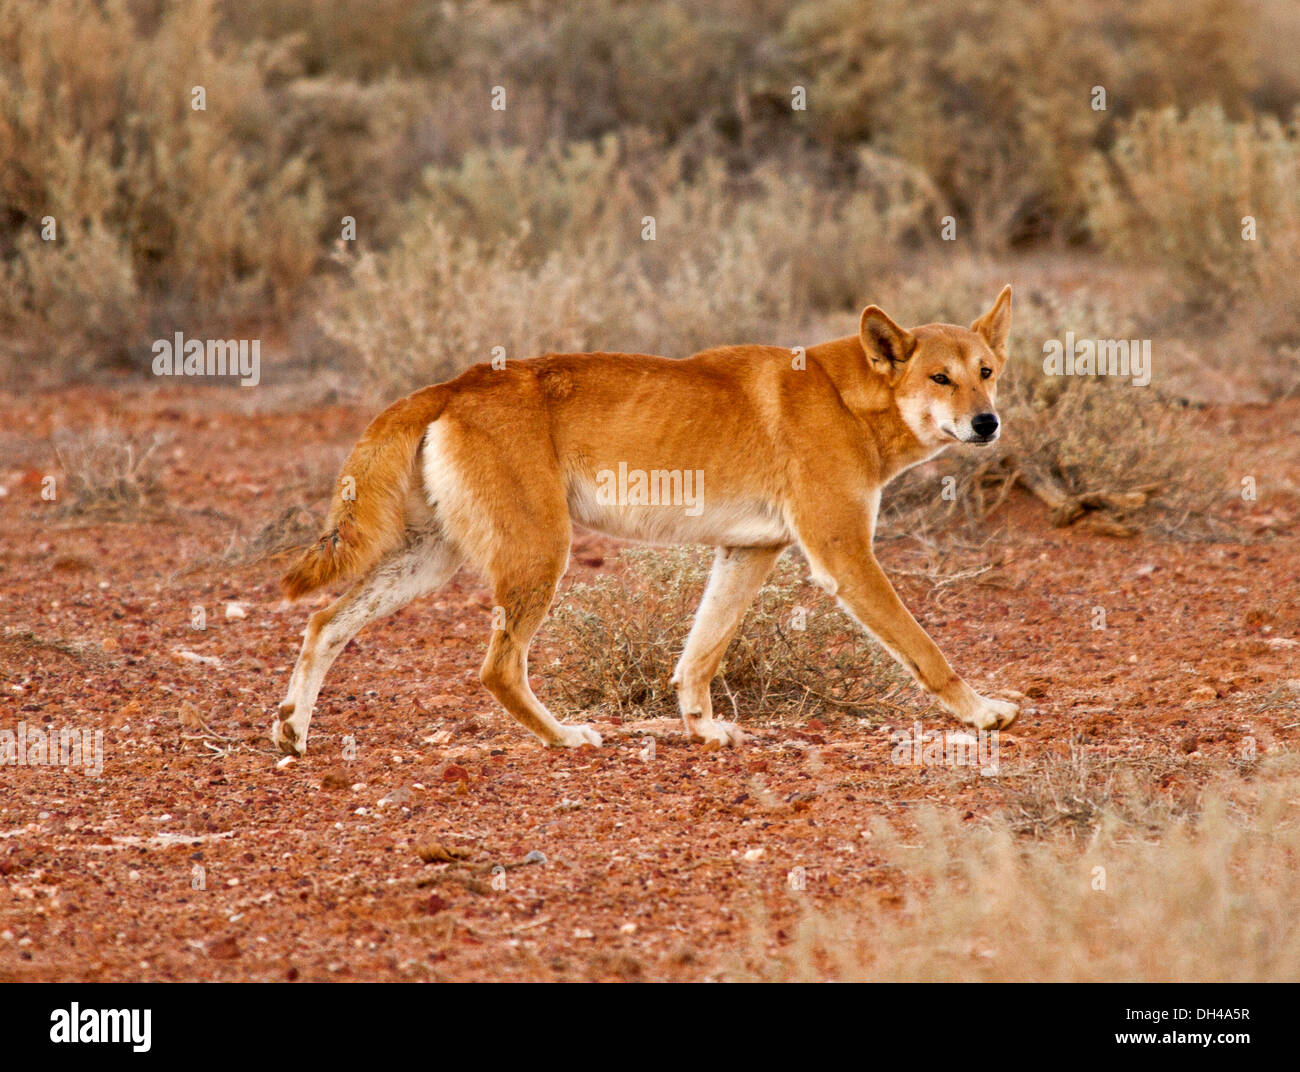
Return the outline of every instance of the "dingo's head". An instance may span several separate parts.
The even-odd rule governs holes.
[[[999,438],[999,422],[994,406],[997,379],[1005,363],[1010,324],[1011,287],[1005,286],[991,309],[966,329],[955,325],[929,324],[909,331],[900,327],[877,306],[870,306],[861,314],[860,335],[862,345],[874,368],[887,377],[902,418],[916,438],[926,446],[939,447],[954,441],[986,445]]]

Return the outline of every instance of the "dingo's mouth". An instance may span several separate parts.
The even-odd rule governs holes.
[[[987,445],[997,440],[1000,436],[1000,430],[987,435],[981,435],[973,434],[969,437],[965,438],[957,434],[955,430],[945,425],[940,425],[940,430],[957,442],[972,445]]]

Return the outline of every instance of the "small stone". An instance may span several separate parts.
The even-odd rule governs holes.
[[[221,960],[231,960],[239,957],[241,952],[236,941],[233,937],[227,937],[214,941],[207,949],[210,958]]]

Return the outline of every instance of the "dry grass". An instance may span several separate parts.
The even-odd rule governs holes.
[[[320,325],[340,366],[369,402],[386,399],[493,357],[600,348],[683,356],[710,345],[751,340],[791,346],[826,337],[815,326],[877,300],[901,320],[968,322],[998,288],[975,287],[979,250],[1020,248],[1062,238],[1093,245],[1110,261],[1142,257],[1184,291],[1181,304],[1155,292],[1135,316],[1083,288],[1027,290],[1014,257],[1005,276],[1018,284],[1013,362],[1002,398],[1009,434],[996,453],[956,456],[913,473],[891,496],[886,525],[979,524],[1019,482],[1048,487],[1113,530],[1195,531],[1211,504],[1214,475],[1161,385],[1231,364],[1267,398],[1300,390],[1300,224],[1292,111],[1300,88],[1281,55],[1300,30],[1295,10],[1263,0],[1057,0],[1023,9],[986,0],[873,4],[871,19],[845,0],[498,4],[382,0],[380,15],[359,1],[272,0],[255,8],[210,0],[102,5],[91,0],[14,0],[0,15],[0,320],[14,373],[79,376],[108,361],[146,366],[149,338],[268,318]],[[1083,338],[1154,337],[1157,379],[1148,390],[1041,376],[1041,342],[1069,330]],[[1233,239],[1243,214],[1259,218],[1259,243]],[[939,241],[940,218],[956,218],[956,241]],[[1091,85],[1108,88],[1107,110],[1090,107]],[[494,84],[508,89],[506,111],[490,108]],[[356,220],[356,243],[340,243],[343,218]],[[45,216],[57,219],[57,240],[39,237]],[[191,89],[202,85],[208,110],[193,111]],[[792,108],[793,87],[807,90],[807,110]],[[957,477],[957,495],[939,495],[946,475]]]
[[[391,250],[344,260],[349,278],[321,314],[325,332],[361,361],[372,394],[385,398],[452,375],[502,349],[508,358],[556,350],[616,350],[684,356],[708,346],[749,339],[795,341],[813,309],[853,307],[862,281],[894,263],[905,243],[914,242],[935,204],[922,176],[863,157],[861,188],[833,190],[804,175],[763,168],[741,182],[713,163],[689,175],[682,154],[671,154],[651,169],[635,168],[622,157],[631,151],[617,139],[556,146],[534,159],[519,149],[473,153],[456,168],[427,172],[425,194],[408,206],[409,227]]]
[[[1194,816],[1200,803],[1194,791],[1183,790],[1176,796],[1159,788],[1186,772],[1175,759],[1164,755],[1134,757],[1103,754],[1072,738],[1064,755],[1050,753],[1018,770],[1014,765],[1006,769],[1007,801],[1003,817],[1014,834],[1044,838],[1052,835],[1080,843],[1092,839],[1103,825],[1117,823],[1137,835],[1157,835],[1173,821]]]
[[[164,8],[155,19],[138,17],[131,4],[101,4],[86,0],[16,0],[0,9],[0,185],[11,263],[7,267],[0,320],[42,319],[50,333],[123,359],[140,339],[116,330],[145,327],[143,293],[189,294],[211,316],[217,303],[236,315],[272,299],[285,304],[316,266],[324,206],[318,182],[268,123],[273,110],[270,87],[286,57],[267,45],[239,49],[219,41],[219,16],[211,0],[196,0]],[[95,301],[112,309],[83,327],[81,300],[96,288]],[[39,237],[47,216],[58,224],[56,239]],[[193,109],[195,86],[206,92],[206,110]]]
[[[1084,773],[1087,838],[1050,833],[1029,839],[1005,816],[971,824],[952,812],[922,811],[906,831],[878,822],[868,844],[903,888],[902,906],[873,901],[843,912],[805,911],[787,944],[771,941],[765,921],[756,919],[752,948],[736,976],[772,980],[925,981],[1291,981],[1300,971],[1300,924],[1293,909],[1300,892],[1300,829],[1292,807],[1300,788],[1294,757],[1283,753],[1246,779],[1227,775],[1191,807],[1162,799],[1148,779],[1120,789],[1105,772]],[[1033,774],[1047,809],[1059,811],[1063,787],[1052,772]]]
[[[1161,262],[1177,272],[1206,301],[1229,299],[1258,290],[1271,277],[1295,273],[1300,255],[1300,191],[1295,180],[1300,167],[1300,131],[1269,116],[1242,122],[1231,121],[1220,106],[1203,106],[1184,116],[1173,110],[1141,112],[1121,128],[1116,143],[1106,155],[1094,155],[1085,170],[1089,180],[1089,216],[1092,230],[1107,250],[1122,258]],[[1243,233],[1245,216],[1257,220],[1257,239],[1247,240]]]
[[[164,511],[158,454],[165,441],[159,435],[133,436],[120,429],[100,427],[84,431],[62,430],[54,435],[56,457],[63,474],[62,486],[55,484],[60,512],[66,516],[129,520],[160,516]]]
[[[711,560],[703,551],[634,548],[621,553],[621,574],[571,586],[560,598],[543,637],[556,655],[549,675],[570,708],[637,716],[664,716],[677,713],[676,698],[669,680],[701,597]],[[798,718],[807,708],[836,711],[877,720],[895,715],[913,693],[891,660],[827,596],[805,579],[806,569],[793,557],[784,557],[760,593],[728,650],[712,689],[716,716],[777,722]]]
[[[1084,160],[1119,139],[1108,158],[1136,185],[1167,186],[1166,160],[1126,150],[1140,132],[1133,110],[1218,104],[1227,117],[1262,131],[1287,120],[1300,88],[1284,57],[1300,28],[1295,9],[1263,0],[1057,0],[1029,7],[958,0],[923,5],[881,0],[864,20],[859,4],[840,0],[614,3],[442,4],[427,0],[276,0],[252,6],[208,0],[103,4],[90,0],[13,0],[0,16],[0,260],[4,263],[0,321],[25,335],[40,335],[52,368],[74,376],[100,360],[135,361],[150,334],[247,316],[285,318],[314,294],[347,215],[356,220],[358,248],[375,252],[422,241],[431,214],[459,240],[493,246],[526,219],[531,230],[515,250],[530,269],[558,254],[560,273],[583,276],[566,249],[580,232],[596,288],[578,326],[587,339],[652,303],[616,340],[621,347],[688,352],[711,317],[711,341],[741,338],[756,320],[797,332],[800,311],[863,304],[902,236],[934,238],[940,214],[955,215],[961,244],[999,247],[1111,227],[1088,194]],[[628,256],[643,214],[660,215],[660,246]],[[1286,321],[1295,295],[1286,288],[1266,303]],[[1093,111],[1087,87],[1107,86],[1108,109]],[[492,85],[509,90],[505,111],[490,108]],[[59,221],[56,241],[38,238],[46,215]],[[193,87],[207,91],[206,111],[191,109]],[[792,108],[794,87],[807,91],[807,109]]]
[[[1218,334],[1205,349],[1213,356],[1206,364],[1250,378],[1266,397],[1282,397],[1300,390],[1300,182],[1300,111],[1285,125],[1272,115],[1233,122],[1218,105],[1201,107],[1184,116],[1172,110],[1141,112],[1121,128],[1116,144],[1105,155],[1095,154],[1086,166],[1091,231],[1111,256],[1165,269],[1186,295],[1188,319]],[[1254,221],[1255,238],[1246,238],[1247,217]]]

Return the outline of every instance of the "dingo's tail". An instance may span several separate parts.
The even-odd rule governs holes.
[[[323,534],[281,579],[282,590],[292,600],[332,582],[365,572],[387,553],[402,544],[405,531],[405,503],[420,446],[426,427],[440,415],[447,398],[440,385],[423,389],[391,405],[372,422],[350,454],[339,476]]]

